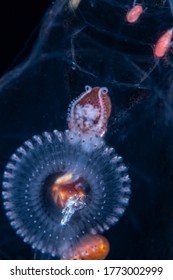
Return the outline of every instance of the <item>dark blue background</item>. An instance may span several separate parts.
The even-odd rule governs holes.
[[[139,21],[134,25],[129,25],[125,20],[126,13],[132,5],[132,1],[103,1],[99,0],[82,3],[76,15],[61,8],[55,21],[50,17],[42,30],[39,43],[34,51],[35,59],[28,59],[29,63],[25,70],[22,66],[0,80],[0,165],[1,179],[6,164],[11,154],[27,139],[46,130],[50,131],[56,128],[63,131],[66,127],[66,113],[70,101],[82,92],[86,84],[108,87],[113,108],[106,140],[109,145],[114,147],[123,158],[129,169],[129,173],[132,181],[132,193],[129,206],[121,220],[104,235],[109,239],[111,249],[107,259],[173,259],[173,124],[172,103],[173,97],[172,48],[164,59],[158,61],[154,58],[153,51],[154,45],[163,32],[172,27],[173,21],[171,11],[168,4],[162,5],[162,1],[143,1],[145,11]],[[8,5],[0,4],[1,22],[0,70],[2,74],[22,61],[31,51],[38,34],[41,19],[51,1],[8,1]],[[35,255],[29,245],[24,244],[11,227],[5,215],[1,199],[0,218],[0,259],[32,259]],[[38,63],[39,53],[46,54],[45,60]],[[72,49],[72,41],[77,64],[74,71],[74,60]],[[47,22],[56,23],[57,27],[55,31]],[[49,34],[42,44],[40,43],[45,34]]]

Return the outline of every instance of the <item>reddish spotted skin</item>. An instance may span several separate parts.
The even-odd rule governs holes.
[[[70,112],[68,116],[68,124],[70,131],[80,132],[83,136],[89,134],[94,134],[101,137],[104,135],[107,130],[108,120],[110,116],[111,112],[111,102],[109,97],[107,94],[108,91],[107,88],[96,87],[92,88],[86,85],[86,91],[80,95],[77,99],[72,102],[70,106]],[[87,114],[86,112],[87,109]]]
[[[91,92],[88,93],[82,97],[80,97],[78,103],[81,105],[90,104],[94,106],[94,107],[98,107],[101,111],[99,97],[99,93],[100,87],[95,87],[93,88],[92,88]],[[103,102],[105,105],[105,114],[107,118],[109,118],[111,111],[111,104],[109,96],[105,93],[103,92],[102,94]]]

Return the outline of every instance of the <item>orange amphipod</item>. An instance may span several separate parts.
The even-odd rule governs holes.
[[[76,246],[70,254],[68,251],[69,256],[69,258],[67,254],[67,259],[72,260],[104,260],[109,252],[110,247],[108,241],[104,236],[100,235],[87,235],[82,238],[82,239]]]
[[[83,180],[80,178],[79,177],[75,178],[75,176],[71,173],[66,173],[66,174],[61,176],[57,178],[52,187],[51,192],[54,203],[61,208],[64,208],[66,205],[70,197],[72,198],[73,197],[77,195],[80,199],[84,199],[85,195],[84,189],[82,185],[83,185]]]
[[[155,46],[154,51],[154,55],[158,58],[162,58],[166,53],[170,47],[171,45],[171,41],[173,33],[173,29],[170,29],[168,30],[160,37]]]
[[[126,16],[126,19],[128,23],[134,23],[138,20],[140,16],[143,12],[143,8],[142,5],[138,4],[139,5],[135,5],[130,11],[129,10]]]

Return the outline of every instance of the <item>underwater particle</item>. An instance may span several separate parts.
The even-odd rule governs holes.
[[[62,132],[55,130],[51,133],[45,132],[41,135],[35,135],[31,140],[25,141],[23,145],[17,149],[15,154],[12,155],[4,173],[3,191],[4,205],[8,217],[13,227],[20,236],[35,249],[52,256],[61,257],[70,250],[74,250],[84,236],[92,235],[93,236],[97,233],[101,233],[108,229],[119,220],[127,207],[130,195],[130,180],[127,168],[124,164],[122,158],[116,154],[115,150],[107,146],[102,138],[107,128],[107,124],[111,111],[111,105],[110,100],[107,95],[107,88],[93,88],[86,86],[86,92],[73,103],[68,114],[69,130]],[[83,114],[83,109],[88,103],[91,107],[86,115]],[[79,111],[81,118],[81,126],[75,123],[76,117],[79,119]],[[90,122],[91,116],[94,120],[93,125],[85,126],[85,122]],[[75,110],[79,104],[80,110]],[[100,256],[98,252],[94,255]]]
[[[154,48],[154,54],[157,58],[161,58],[166,54],[169,49],[171,45],[171,41],[173,33],[173,29],[172,28],[168,30],[167,30],[158,40]]]
[[[82,0],[69,0],[69,7],[74,10],[77,9],[81,1]]]
[[[104,236],[100,235],[87,235],[83,237],[82,237],[78,244],[76,246],[73,251],[68,251],[68,253],[63,256],[65,259],[74,260],[101,260],[105,259],[109,252],[110,248],[109,242],[108,241]]]
[[[135,5],[130,11],[129,10],[126,16],[126,19],[128,23],[133,23],[137,22],[137,21],[143,12],[143,8],[142,5],[138,4],[139,5]]]

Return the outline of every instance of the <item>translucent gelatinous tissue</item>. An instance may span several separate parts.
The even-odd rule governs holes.
[[[28,140],[12,155],[4,173],[3,192],[4,204],[8,218],[18,234],[35,249],[53,256],[64,258],[73,258],[72,253],[75,249],[79,247],[79,242],[84,236],[92,235],[87,239],[92,240],[92,236],[109,229],[111,225],[118,221],[120,217],[124,212],[128,204],[130,192],[130,181],[126,166],[122,163],[122,158],[117,155],[113,148],[108,148],[102,138],[106,131],[111,110],[111,103],[107,94],[108,90],[104,88],[85,86],[85,92],[77,99],[70,106],[67,119],[69,128],[64,134],[54,129],[52,133],[44,132],[43,136],[35,135],[32,140]],[[98,239],[105,244],[105,240],[101,238]],[[108,253],[104,249],[103,254]],[[93,257],[92,249],[90,253]]]
[[[153,86],[155,75],[162,65],[162,59],[169,53],[171,38],[168,42],[168,48],[160,49],[159,41],[163,34],[169,30],[172,37],[171,25],[159,25],[159,14],[166,18],[171,18],[171,10],[172,6],[170,1],[144,1],[140,4],[135,1],[91,0],[71,0],[65,1],[59,0],[54,2],[44,18],[38,38],[28,58],[22,63],[1,78],[0,83],[0,121],[3,140],[0,151],[4,155],[3,164],[6,168],[3,181],[3,194],[4,204],[8,218],[18,234],[35,249],[54,257],[67,258],[74,258],[73,249],[78,259],[82,256],[82,248],[86,249],[86,244],[106,243],[105,239],[96,234],[103,233],[119,220],[128,205],[131,191],[128,170],[121,157],[116,151],[116,140],[111,138],[113,147],[108,146],[106,137],[112,133],[116,124],[116,117],[123,111],[127,111],[155,89]],[[136,127],[134,122],[134,126],[122,128],[127,132],[120,131],[121,140]],[[153,11],[156,23],[146,33],[146,27],[150,26]],[[139,13],[134,15],[135,7],[139,8]],[[158,45],[162,54],[158,56]],[[157,101],[153,98],[152,106]],[[166,8],[169,13],[165,14]],[[130,166],[130,161],[126,163]]]

